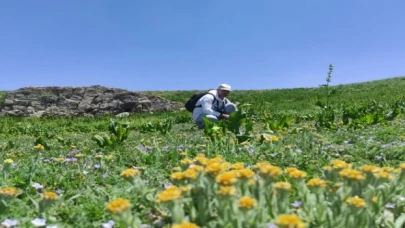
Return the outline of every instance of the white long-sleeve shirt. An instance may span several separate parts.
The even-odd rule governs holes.
[[[213,93],[212,94],[207,94],[200,98],[200,100],[196,103],[196,107],[200,105],[203,107],[197,107],[194,110],[192,115],[194,120],[195,120],[201,115],[199,114],[213,115],[217,117],[219,117],[221,113],[218,111],[224,108],[225,104],[229,102],[226,98],[222,99],[218,96],[217,90],[210,90],[209,93]],[[216,102],[213,104],[214,99],[213,95],[211,95],[214,94],[216,98]]]

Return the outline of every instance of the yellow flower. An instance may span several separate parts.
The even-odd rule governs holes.
[[[382,167],[382,170],[386,172],[391,173],[395,171],[395,168],[391,167]]]
[[[306,177],[307,175],[307,173],[303,171],[298,170],[294,170],[288,173],[288,174],[290,178],[295,179],[302,179]]]
[[[276,166],[270,165],[269,163],[265,162],[259,162],[255,165],[255,169],[259,170],[259,173],[264,176],[269,176],[273,178],[274,179],[278,177],[282,174],[282,169]]]
[[[297,171],[298,169],[294,167],[289,167],[285,169],[285,172],[288,174],[294,171]]]
[[[326,185],[326,181],[323,180],[319,178],[314,178],[312,179],[307,182],[307,186],[314,187],[325,187]]]
[[[336,170],[351,168],[349,167],[351,166],[347,163],[341,160],[335,159],[336,160],[332,160],[331,163],[332,168]]]
[[[201,166],[197,165],[193,165],[188,168],[197,172],[203,171],[205,169]]]
[[[171,228],[200,228],[199,226],[193,223],[185,222],[184,222],[180,224],[173,224]]]
[[[382,170],[373,174],[379,179],[381,179],[392,180],[393,178],[393,176],[389,173]]]
[[[159,203],[164,202],[169,202],[174,200],[179,199],[181,198],[182,190],[176,186],[170,186],[165,190],[160,193],[157,197],[156,203],[157,202]]]
[[[294,214],[290,215],[286,214],[283,214],[278,216],[275,222],[278,226],[292,228],[304,228],[305,226],[301,219],[296,215]]]
[[[64,161],[64,158],[62,157],[57,158],[55,160],[56,162],[60,162]]]
[[[236,195],[236,189],[234,187],[230,186],[221,186],[219,192],[218,190],[218,194],[219,194],[223,196],[233,195],[232,196]]]
[[[279,137],[275,136],[276,135],[270,135],[272,136],[264,137],[264,142],[268,142],[279,141]]]
[[[139,170],[130,168],[131,169],[127,169],[121,172],[120,176],[126,178],[133,178],[139,175],[140,171],[139,173]]]
[[[79,153],[74,156],[77,158],[81,158],[85,156],[81,153]]]
[[[180,171],[182,169],[179,167],[173,167],[173,171]]]
[[[277,182],[272,186],[276,189],[283,190],[291,190],[291,186],[292,187],[290,183],[286,182]]]
[[[107,210],[114,214],[117,214],[121,213],[126,210],[132,206],[129,200],[121,198],[119,198],[109,203],[108,204],[106,207]]]
[[[194,187],[191,185],[187,185],[189,186],[184,186],[180,187],[180,189],[182,192],[186,192],[192,189]]]
[[[196,179],[197,177],[197,173],[198,175],[197,171],[196,171],[193,169],[187,169],[187,170],[183,172],[184,177],[188,179]]]
[[[231,168],[231,164],[228,162],[225,162],[221,163],[223,171],[226,171],[230,169]]]
[[[187,157],[187,153],[185,152],[181,152],[180,155],[181,156],[185,157],[186,155]]]
[[[42,194],[42,199],[49,200],[55,200],[59,197],[58,196],[56,193],[52,192],[46,192]]]
[[[400,166],[400,167],[404,172],[405,170],[405,163],[402,163]]]
[[[237,182],[237,180],[236,176],[234,172],[230,171],[231,172],[227,172],[217,175],[216,180],[216,182],[222,185],[231,185]]]
[[[190,159],[184,159],[180,161],[181,163],[181,164],[185,165],[189,165],[193,164],[194,161]]]
[[[13,187],[6,187],[1,189],[0,190],[0,195],[6,196],[8,197],[12,197],[16,196],[20,194],[20,191],[17,189]]]
[[[13,162],[13,160],[11,159],[5,159],[4,162],[6,164],[12,164]]]
[[[44,150],[44,146],[40,144],[36,144],[38,145],[34,146],[34,149],[43,150]]]
[[[180,181],[184,179],[184,173],[180,172],[174,172],[176,173],[172,173],[170,178],[172,179],[170,180],[176,181]]]
[[[351,169],[347,168],[349,169],[343,169],[343,170],[339,172],[339,176],[343,178],[345,178],[353,180],[364,180],[365,178],[365,177],[360,171]]]
[[[100,159],[104,158],[103,157],[103,155],[102,154],[99,154],[95,155],[95,158]]]
[[[327,166],[323,168],[325,171],[332,171],[333,169],[333,167],[329,166]]]
[[[244,169],[244,164],[242,162],[239,162],[234,164],[231,166],[232,171],[233,170],[237,170]]]
[[[234,170],[235,173],[238,178],[245,179],[250,179],[250,178],[254,177],[255,173],[252,170],[248,169],[241,169],[239,170]]]
[[[371,200],[373,203],[377,203],[378,199],[375,195],[374,198],[373,196]]]
[[[257,202],[256,200],[250,197],[246,196],[242,197],[241,197],[239,201],[239,208],[244,209],[250,209],[254,207],[255,205],[256,207]]]
[[[211,174],[215,175],[215,176],[222,172],[223,172],[223,168],[222,164],[218,163],[213,163],[211,164],[210,164],[205,168],[205,172]]]
[[[222,156],[221,155],[217,155],[215,158],[209,159],[207,161],[207,165],[209,165],[215,163],[220,163],[225,162]]]
[[[372,165],[364,165],[359,169],[365,173],[371,173],[379,170],[380,168],[376,166]]]
[[[353,207],[361,208],[366,206],[366,204],[364,200],[365,199],[360,198],[356,196],[357,197],[352,197],[347,199],[346,202],[347,203],[350,205],[355,206]]]
[[[251,186],[256,184],[256,183],[255,179],[251,179],[247,182],[249,183],[247,184]],[[261,181],[263,180],[258,180]]]

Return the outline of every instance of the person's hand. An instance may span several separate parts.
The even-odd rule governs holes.
[[[222,114],[221,117],[222,115],[222,119],[228,119],[229,117],[229,115],[227,114]]]

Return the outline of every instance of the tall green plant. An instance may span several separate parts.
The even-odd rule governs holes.
[[[129,128],[129,123],[120,123],[112,119],[110,119],[110,121],[108,129],[110,134],[108,135],[102,135],[104,136],[97,134],[92,137],[92,138],[100,147],[113,146],[123,143],[128,137],[130,129]]]
[[[328,75],[326,79],[326,84],[321,85],[321,87],[325,87],[326,89],[326,104],[322,103],[318,96],[318,100],[316,104],[318,106],[321,108],[321,112],[317,115],[316,122],[316,124],[315,124],[317,128],[325,127],[331,129],[337,128],[336,127],[336,122],[335,124],[336,115],[333,109],[330,104],[330,97],[332,93],[329,89],[329,84],[331,81],[331,75],[333,70],[333,66],[331,63],[329,66],[329,70]]]

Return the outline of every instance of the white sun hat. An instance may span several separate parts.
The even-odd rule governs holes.
[[[221,90],[231,91],[231,86],[227,84],[222,84],[218,86],[218,89]]]

